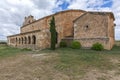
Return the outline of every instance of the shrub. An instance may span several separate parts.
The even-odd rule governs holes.
[[[60,43],[60,47],[67,47],[67,43],[65,41],[61,41]]]
[[[80,49],[81,47],[81,46],[80,42],[77,41],[73,41],[71,44],[71,48],[76,49]]]
[[[104,49],[103,45],[97,42],[98,43],[93,44],[92,47],[93,50],[100,51]]]

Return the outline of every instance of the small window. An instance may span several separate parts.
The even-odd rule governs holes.
[[[84,28],[85,31],[89,29],[89,26],[87,24]]]
[[[88,29],[88,25],[87,24],[86,29]]]

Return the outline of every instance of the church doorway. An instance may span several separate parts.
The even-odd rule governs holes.
[[[56,31],[56,45],[58,42],[58,33]]]

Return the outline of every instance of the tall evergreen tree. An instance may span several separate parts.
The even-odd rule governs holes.
[[[52,18],[50,22],[50,26],[51,38],[51,49],[54,50],[55,50],[55,46],[57,41],[56,42],[57,38],[56,32],[57,34],[55,27],[56,27],[55,24],[55,19],[53,15]]]

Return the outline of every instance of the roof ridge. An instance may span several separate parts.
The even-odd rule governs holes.
[[[54,13],[43,17],[31,23],[29,23],[31,24],[38,21],[48,17],[62,13],[70,11],[79,11],[86,12],[86,11],[78,9],[68,9],[70,10],[66,10]],[[28,24],[21,26],[24,27],[28,25],[30,24]]]

